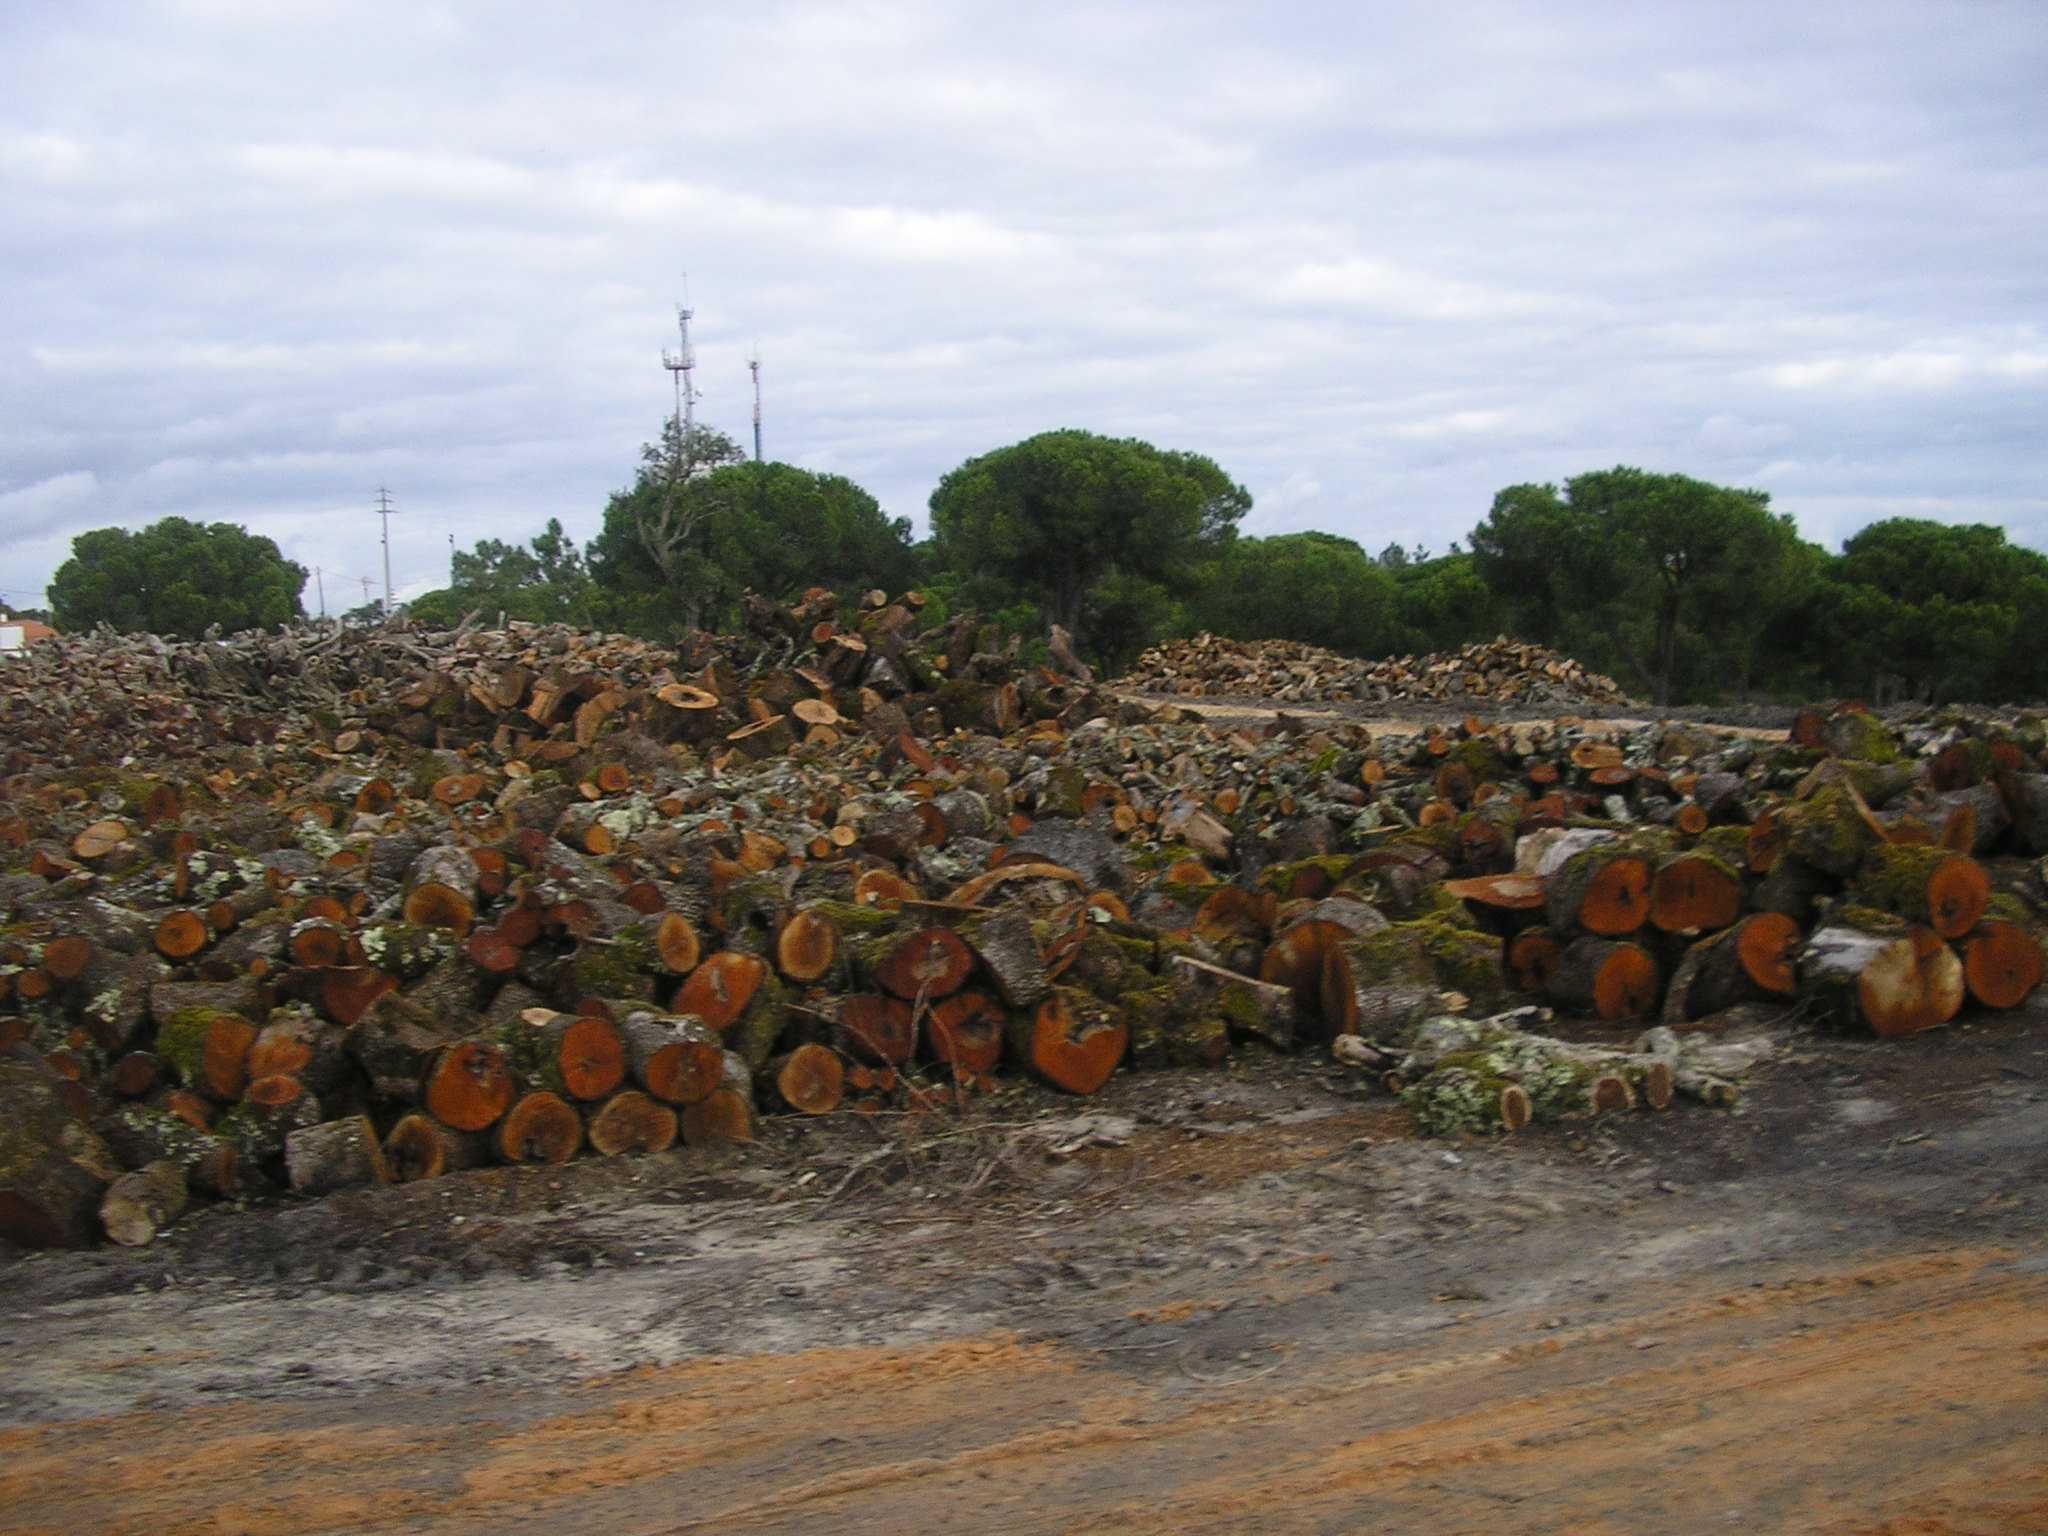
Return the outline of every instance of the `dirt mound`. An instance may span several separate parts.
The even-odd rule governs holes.
[[[1117,686],[1125,690],[1188,697],[1264,698],[1287,702],[1337,701],[1453,703],[1467,699],[1503,704],[1581,709],[1625,706],[1632,702],[1614,680],[1556,651],[1502,637],[1447,652],[1364,661],[1313,646],[1289,641],[1237,641],[1205,633],[1149,648]]]

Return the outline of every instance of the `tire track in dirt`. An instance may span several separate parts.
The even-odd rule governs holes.
[[[1460,1321],[1392,1347],[1362,1348],[1339,1336],[1300,1339],[1241,1363],[1229,1377],[1198,1373],[1172,1352],[1086,1352],[992,1335],[894,1349],[831,1349],[652,1368],[515,1398],[485,1389],[374,1394],[300,1403],[129,1415],[0,1433],[0,1529],[24,1532],[222,1533],[581,1530],[621,1533],[825,1530],[1456,1531],[1507,1523],[1522,1531],[1812,1530],[1918,1536],[2048,1528],[2048,1261],[1976,1250],[1877,1259],[1728,1290],[1724,1276],[1644,1288],[1597,1322],[1562,1328],[1525,1309]],[[1218,1304],[1244,1291],[1218,1281]]]

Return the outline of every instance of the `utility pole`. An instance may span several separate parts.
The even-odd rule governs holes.
[[[316,589],[318,593],[320,618],[324,620],[326,616],[324,593],[324,582],[322,568],[316,565],[315,571],[316,581]]]
[[[378,493],[378,504],[376,509],[382,521],[382,528],[384,592],[383,612],[387,618],[392,610],[392,592],[388,517],[396,511],[391,505],[388,490],[380,486]]]
[[[753,400],[752,415],[754,458],[758,464],[763,460],[762,442],[761,367],[761,361],[757,345],[754,354],[747,359],[752,379]]]
[[[447,536],[450,553],[449,579],[451,587],[454,585],[455,577],[456,542],[454,534],[450,531]]]
[[[367,606],[371,598],[372,578],[364,575],[360,580],[363,590],[364,605]]]

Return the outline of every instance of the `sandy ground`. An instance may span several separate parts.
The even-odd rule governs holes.
[[[2048,1516],[2048,1005],[1891,1044],[1782,1025],[1783,1050],[1734,1113],[1687,1105],[1464,1144],[1414,1139],[1386,1097],[1336,1066],[1248,1057],[1230,1071],[1128,1075],[1087,1105],[1020,1088],[980,1104],[973,1120],[782,1122],[753,1150],[515,1170],[280,1207],[209,1211],[142,1252],[46,1255],[0,1265],[0,1530],[58,1533],[895,1531],[1634,1531],[2043,1532]]]

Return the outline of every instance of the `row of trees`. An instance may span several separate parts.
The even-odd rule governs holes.
[[[786,597],[810,585],[926,589],[931,620],[968,604],[1035,638],[1058,622],[1092,658],[1116,668],[1156,639],[1204,628],[1237,637],[1296,639],[1363,656],[1442,649],[1502,631],[1561,648],[1661,703],[1759,695],[2011,699],[2048,697],[2048,650],[2026,641],[2048,614],[2048,556],[2009,543],[2001,529],[1896,518],[1862,529],[1836,556],[1803,539],[1765,493],[1623,467],[1502,490],[1462,547],[1438,557],[1394,543],[1373,556],[1354,541],[1317,531],[1258,539],[1238,533],[1252,498],[1210,458],[1074,430],[1050,432],[969,460],[942,478],[930,499],[931,536],[921,544],[853,481],[778,463],[750,463],[724,433],[670,423],[644,454],[633,483],[610,498],[597,537],[580,547],[556,519],[522,545],[490,538],[453,557],[450,585],[411,604],[415,619],[453,624],[468,612],[605,627],[657,638],[734,623],[743,591]],[[100,622],[182,635],[297,617],[305,570],[241,529],[169,519],[135,535],[110,528],[81,536],[50,590],[60,628]]]

